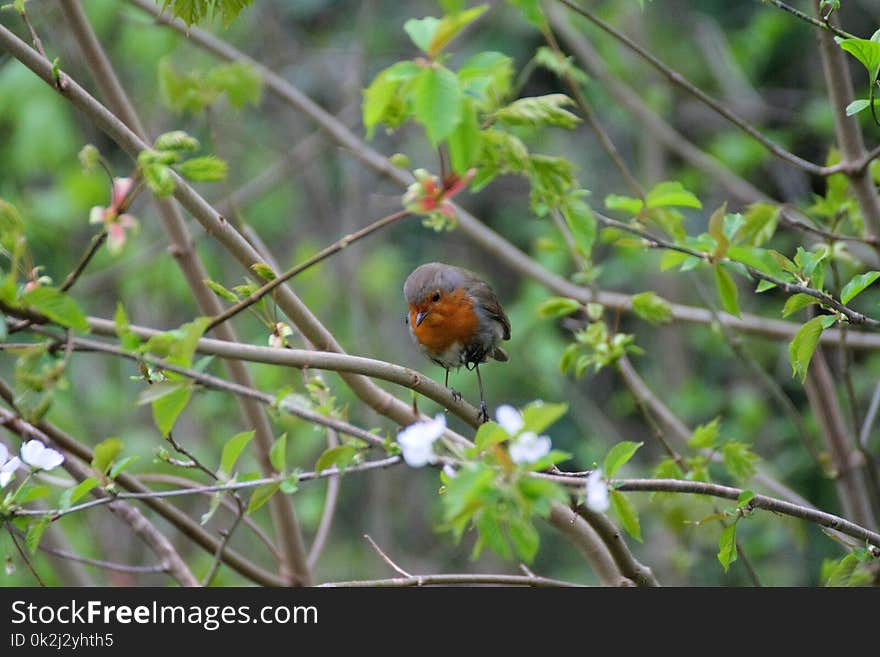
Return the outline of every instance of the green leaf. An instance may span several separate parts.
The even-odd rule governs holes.
[[[792,314],[810,305],[816,304],[819,302],[816,298],[806,294],[800,293],[793,295],[787,299],[782,312],[783,317],[787,317]]]
[[[480,129],[476,112],[470,99],[464,99],[462,104],[461,121],[447,139],[452,167],[456,173],[463,174],[477,162],[482,147]]]
[[[582,306],[580,302],[574,299],[562,297],[550,297],[539,304],[537,311],[539,316],[543,318],[556,318],[569,315],[579,310]]]
[[[597,232],[597,222],[589,206],[581,201],[573,201],[563,208],[562,213],[574,238],[577,250],[587,260],[591,260],[593,246]]]
[[[841,302],[846,304],[863,291],[880,277],[880,272],[876,271],[871,271],[855,276],[844,286],[841,292]]]
[[[648,208],[656,208],[672,206],[701,209],[702,205],[698,198],[686,189],[680,182],[661,182],[650,190],[646,196],[646,204]]]
[[[99,485],[99,481],[93,477],[88,477],[77,485],[65,490],[60,497],[59,502],[59,508],[64,509],[68,509],[84,496],[90,492],[93,488]]]
[[[19,489],[14,496],[14,501],[19,504],[26,504],[26,503],[47,497],[51,491],[47,486],[39,485],[30,485]]]
[[[847,116],[852,116],[859,113],[864,110],[870,107],[871,102],[867,99],[857,99],[848,104],[845,111]]]
[[[123,472],[131,466],[139,457],[136,455],[132,455],[123,459],[116,461],[111,468],[108,475],[111,479],[115,479]]]
[[[623,441],[618,443],[609,451],[604,460],[602,469],[608,479],[613,477],[618,470],[630,460],[635,453],[644,443],[643,442]]]
[[[641,529],[637,510],[630,500],[618,490],[610,490],[610,497],[611,506],[618,518],[624,530],[637,541],[642,542]]]
[[[170,387],[159,397],[152,401],[152,411],[154,422],[161,435],[166,436],[170,433],[177,419],[188,403],[193,391],[191,383],[186,381],[178,381],[174,387]],[[153,385],[165,385],[163,383]]]
[[[125,309],[120,301],[114,314],[114,324],[116,334],[120,341],[121,347],[127,351],[134,351],[140,346],[141,342],[139,337],[131,331],[129,321]]]
[[[670,303],[650,290],[648,291],[631,296],[631,300],[633,311],[641,318],[652,323],[665,323],[671,321],[672,310]]]
[[[276,274],[268,264],[262,263],[253,263],[250,267],[260,278],[267,282],[273,281],[276,277]]]
[[[216,295],[225,300],[234,303],[240,300],[238,296],[220,284],[210,279],[205,279],[204,282]]]
[[[340,445],[325,450],[318,459],[315,465],[315,470],[319,473],[335,465],[341,472],[354,460],[358,453],[357,447],[350,445]]]
[[[232,107],[240,111],[246,104],[257,105],[260,100],[263,81],[260,75],[251,64],[241,61],[219,64],[209,69],[202,79],[205,88],[225,93]]]
[[[436,57],[458,34],[474,21],[478,19],[490,6],[485,4],[465,10],[453,13],[443,17],[436,26],[427,48],[423,50],[432,58]]]
[[[581,121],[580,117],[562,108],[574,104],[574,100],[563,94],[549,94],[542,96],[521,98],[514,101],[508,105],[497,110],[494,115],[497,120],[512,125],[542,126],[549,125],[572,129]]]
[[[80,332],[89,332],[89,325],[85,315],[74,300],[68,295],[55,288],[46,286],[38,286],[20,296],[22,304],[35,310],[43,315],[53,322]]]
[[[722,529],[719,539],[719,550],[717,557],[726,572],[728,571],[730,564],[737,560],[736,537],[736,523],[732,523]]]
[[[509,93],[513,76],[513,60],[502,53],[491,51],[484,51],[476,54],[466,60],[458,70],[457,74],[463,93],[474,101],[479,109],[489,111],[498,107],[507,97]]]
[[[190,152],[197,151],[200,147],[199,141],[184,131],[177,130],[161,134],[154,142],[154,148],[157,150],[166,150]]]
[[[440,19],[433,17],[426,17],[421,19],[409,19],[404,24],[404,30],[411,39],[415,45],[425,53],[428,54],[430,50],[432,42],[440,24]]]
[[[615,194],[609,194],[604,201],[606,208],[610,210],[619,210],[635,216],[640,213],[644,206],[643,200]]]
[[[214,182],[223,180],[227,177],[228,169],[226,162],[215,156],[211,155],[189,159],[178,165],[178,169],[181,175],[192,181],[199,182]]]
[[[247,510],[248,515],[253,513],[265,504],[280,487],[279,482],[271,482],[256,487],[250,498]]]
[[[102,475],[106,474],[114,460],[122,450],[124,446],[123,441],[115,437],[111,437],[97,444],[94,449],[93,454],[93,458],[91,462],[91,466]]]
[[[720,431],[720,417],[716,417],[711,422],[698,426],[694,431],[687,444],[696,449],[713,448],[717,441]]]
[[[492,509],[487,509],[478,515],[474,523],[479,534],[479,538],[472,554],[472,558],[476,558],[479,554],[483,546],[486,545],[504,559],[512,559],[513,555],[510,545],[505,535],[501,524]]]
[[[31,522],[28,526],[25,538],[25,543],[30,553],[33,554],[37,551],[43,534],[50,524],[50,520],[48,516],[44,516]]]
[[[803,384],[805,380],[810,362],[823,330],[822,316],[817,316],[805,323],[798,331],[789,345],[789,360],[792,367],[792,375],[799,377]]]
[[[714,271],[716,286],[723,309],[738,318],[741,314],[738,302],[738,290],[735,283],[730,275],[722,265],[716,264],[714,267]]]
[[[439,66],[433,66],[423,70],[414,80],[412,94],[412,104],[414,116],[425,128],[429,139],[434,146],[449,136],[461,121],[462,115],[462,97],[456,76],[446,68]]]
[[[714,211],[710,217],[708,224],[708,231],[711,237],[715,239],[716,243],[716,248],[714,254],[715,257],[725,257],[729,246],[729,241],[724,231],[724,227],[726,211],[726,201],[723,205]]]
[[[482,451],[486,449],[492,445],[499,444],[510,438],[506,431],[497,423],[490,421],[481,424],[475,436],[474,441],[477,450]]]
[[[280,472],[284,471],[286,467],[286,450],[287,434],[283,433],[273,444],[269,454],[270,462],[275,469]]]
[[[160,198],[164,198],[173,194],[176,186],[176,181],[170,167],[164,164],[153,162],[141,163],[141,170],[147,185],[156,196]]]
[[[568,406],[564,403],[545,403],[541,401],[537,401],[528,405],[522,409],[522,414],[525,425],[523,430],[532,431],[539,434],[559,419],[566,413]]]
[[[531,563],[536,555],[539,547],[540,539],[538,532],[531,522],[523,518],[511,518],[508,524],[508,534],[513,544],[514,550],[519,558],[527,563]]]
[[[726,469],[736,478],[742,480],[748,480],[755,472],[755,463],[758,459],[757,455],[751,451],[750,447],[745,443],[737,441],[729,441],[722,446],[722,458]]]
[[[738,508],[743,508],[747,506],[751,500],[755,497],[755,493],[750,490],[743,490],[740,494],[737,499],[737,504]]]
[[[211,518],[219,507],[221,501],[226,491],[218,491],[211,495],[211,499],[208,510],[200,517],[200,524],[205,525]]]
[[[8,252],[14,252],[16,244],[23,233],[24,229],[24,223],[22,218],[15,206],[0,198],[0,243]]]
[[[768,203],[758,202],[749,205],[744,215],[745,220],[734,235],[734,241],[757,247],[765,243],[774,235],[777,225],[781,207]]]
[[[240,455],[246,446],[253,438],[255,434],[255,430],[249,430],[235,435],[226,442],[222,449],[220,467],[221,471],[228,475],[231,474]]]
[[[850,39],[842,39],[838,41],[838,45],[844,50],[854,56],[867,69],[869,76],[869,85],[873,85],[880,71],[880,45],[877,41],[857,38]]]

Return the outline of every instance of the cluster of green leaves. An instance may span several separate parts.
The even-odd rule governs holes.
[[[707,482],[715,481],[719,475],[735,482],[745,482],[754,475],[758,457],[747,442],[723,438],[721,434],[720,417],[697,427],[687,443],[692,452],[678,461],[670,457],[665,458],[655,467],[654,476],[658,478],[668,478]],[[735,509],[714,513],[693,524],[701,525],[711,521],[724,521],[724,526],[720,535],[718,559],[726,571],[737,557],[735,539],[737,522],[751,510],[748,503],[755,494],[745,490],[740,497]],[[656,498],[667,494],[655,494]]]
[[[476,558],[485,546],[504,558],[531,562],[537,553],[540,542],[539,534],[533,523],[535,517],[548,518],[553,502],[567,503],[568,493],[556,483],[531,476],[532,472],[545,469],[568,458],[569,454],[553,450],[535,463],[516,465],[510,460],[504,445],[511,437],[501,426],[493,422],[487,422],[480,427],[475,438],[475,447],[466,451],[466,463],[452,475],[441,473],[444,529],[452,532],[458,542],[467,528],[474,527],[479,535],[471,555]],[[522,409],[523,432],[541,433],[565,413],[567,405],[536,402]]]
[[[159,136],[155,141],[152,148],[141,151],[138,155],[138,167],[147,185],[155,195],[161,198],[170,196],[175,191],[176,181],[173,170],[177,171],[183,177],[195,182],[215,182],[226,178],[228,168],[226,162],[213,155],[190,157],[190,154],[200,149],[199,141],[182,131],[173,131]]]
[[[247,105],[257,105],[260,101],[262,89],[262,78],[250,64],[243,62],[221,63],[204,70],[195,69],[181,74],[173,66],[171,58],[166,56],[159,62],[158,69],[159,90],[164,104],[173,111],[182,114],[199,115],[224,96],[235,110],[241,110]]]
[[[880,557],[880,551],[875,547],[869,546],[867,547],[854,549],[838,560],[828,559],[823,561],[821,569],[821,580],[829,587],[849,587],[868,586],[876,583],[876,573],[872,571],[870,565]]]
[[[246,8],[252,4],[253,0],[162,0],[162,11],[170,8],[172,16],[183,20],[188,26],[217,17],[221,18],[226,27]]]
[[[850,266],[853,259],[849,253],[840,253],[821,243],[806,249],[799,245],[792,259],[765,245],[775,234],[779,219],[780,207],[762,202],[752,204],[742,213],[728,213],[724,204],[709,216],[706,232],[693,236],[685,232],[682,214],[675,207],[701,208],[700,201],[678,183],[660,183],[642,199],[614,196],[606,197],[606,207],[628,214],[635,226],[650,225],[661,230],[680,250],[670,249],[665,252],[660,264],[661,270],[676,268],[681,272],[708,267],[712,269],[721,308],[732,315],[741,316],[739,290],[731,271],[747,279],[759,278],[755,291],[759,293],[778,287],[775,281],[809,288],[833,297],[826,281],[826,274],[834,257],[844,261]],[[808,306],[816,305],[828,314],[818,315],[804,324],[788,346],[792,373],[803,381],[822,331],[847,318],[814,294],[796,293],[787,299],[782,311],[784,318]],[[820,218],[833,219],[832,230],[847,217],[854,220],[854,205],[845,176],[836,174],[829,178],[826,196],[816,198],[811,210]],[[840,303],[847,304],[876,281],[880,273],[869,271],[854,273],[849,280],[841,285]],[[654,246],[615,228],[605,228],[602,238],[624,246],[647,248]],[[662,301],[650,297],[639,300],[643,317],[659,321],[668,316]]]
[[[868,39],[835,37],[836,41],[841,48],[850,54],[862,64],[868,73],[868,97],[852,101],[846,108],[847,115],[853,115],[869,108],[876,124],[880,125],[880,120],[877,113],[878,100],[874,97],[880,71],[880,28]]]
[[[469,58],[455,71],[444,65],[448,58],[444,50],[451,40],[486,11],[487,5],[452,12],[441,18],[429,17],[407,21],[403,28],[423,54],[415,59],[399,62],[381,71],[363,93],[363,121],[370,138],[379,124],[392,131],[411,119],[423,126],[431,145],[447,149],[452,170],[460,176],[472,168],[476,169],[472,187],[475,191],[483,188],[499,175],[509,173],[526,176],[531,186],[531,210],[541,217],[552,210],[562,213],[575,236],[578,250],[588,260],[596,230],[595,222],[583,198],[588,193],[577,183],[573,165],[565,158],[530,152],[520,135],[547,127],[574,128],[581,119],[567,109],[574,102],[562,93],[512,99],[513,64],[510,57],[495,51],[480,52]],[[557,70],[565,65],[557,62]],[[544,54],[542,61],[551,59]]]
[[[0,257],[7,261],[0,271],[0,302],[9,308],[38,313],[59,326],[79,332],[88,332],[89,328],[85,314],[71,296],[52,284],[51,278],[42,274],[42,266],[35,266],[25,234],[23,217],[13,205],[0,198]],[[24,417],[30,421],[38,421],[49,410],[55,389],[67,385],[63,376],[67,363],[63,350],[47,341],[13,351],[17,357],[14,375],[17,404]],[[5,314],[0,313],[0,340],[5,340],[7,335],[7,322]]]
[[[627,353],[639,355],[645,352],[635,344],[635,338],[632,334],[614,333],[602,318],[604,310],[601,305],[593,303],[584,306],[576,300],[563,297],[549,297],[538,306],[538,315],[545,318],[560,318],[585,310],[584,319],[586,326],[574,332],[574,341],[566,347],[560,359],[559,367],[562,373],[572,372],[578,379],[592,366],[594,374],[607,366],[615,363]],[[668,318],[669,306],[659,296],[641,296],[639,303],[640,312],[663,321]]]
[[[621,492],[612,488],[609,492],[609,498],[610,504],[625,531],[637,541],[642,542],[641,526],[637,509],[630,499]],[[611,448],[603,461],[602,470],[604,476],[609,479],[615,476],[619,469],[628,463],[643,444],[643,442],[621,441]]]

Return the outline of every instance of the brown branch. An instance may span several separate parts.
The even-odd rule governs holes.
[[[139,142],[146,137],[146,133],[133,106],[97,38],[78,0],[62,0],[61,4],[66,20],[103,95],[115,112],[133,132],[132,136]],[[203,281],[208,278],[203,265],[196,254],[182,215],[174,203],[167,199],[157,201],[160,216],[173,253],[202,313],[212,315],[222,312],[222,306]],[[270,511],[283,554],[282,573],[292,583],[308,584],[310,580],[306,559],[304,543],[291,498],[279,496],[271,502]],[[256,433],[255,445],[260,466],[264,473],[272,471],[268,455],[274,438],[268,418],[258,405],[246,400],[240,400],[241,408],[247,426],[253,427]],[[244,364],[235,362],[227,365],[232,379],[244,386],[252,386],[252,380]],[[217,333],[224,339],[235,341],[236,337],[231,328],[225,327]],[[65,88],[62,93],[69,94],[73,89]],[[142,141],[138,152],[147,147]]]
[[[401,210],[378,220],[355,232],[345,236],[263,285],[248,296],[227,309],[211,320],[204,331],[207,332],[219,325],[256,303],[265,296],[295,276],[344,249],[351,244],[393,223],[410,215],[409,211]]]
[[[799,19],[804,21],[822,30],[826,30],[842,38],[858,38],[853,35],[837,27],[829,22],[817,19],[779,0],[761,0],[771,3],[780,9],[793,15]]]
[[[719,102],[688,81],[679,73],[665,64],[647,50],[613,27],[599,18],[591,12],[568,0],[556,0],[585,18],[643,59],[675,85],[686,91],[765,147],[771,153],[782,160],[812,174],[822,176],[830,175],[828,168],[820,166],[791,153],[768,138],[755,127]]]

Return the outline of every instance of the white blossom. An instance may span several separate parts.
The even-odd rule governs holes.
[[[443,468],[443,472],[448,479],[452,479],[457,475],[457,471],[450,464],[446,464]]]
[[[26,442],[22,445],[20,453],[23,461],[34,469],[51,470],[60,465],[64,460],[64,456],[56,450],[47,447],[40,441],[35,439]]]
[[[602,473],[601,469],[596,469],[586,478],[586,504],[588,508],[595,512],[601,513],[605,511],[609,508],[609,500],[608,487]]]
[[[530,464],[535,462],[547,455],[550,451],[551,447],[551,441],[549,437],[544,435],[539,436],[533,432],[528,431],[522,434],[513,440],[509,446],[509,454],[512,461],[517,464]]]
[[[436,455],[433,449],[433,443],[444,433],[446,426],[446,417],[439,413],[433,420],[420,421],[408,426],[398,434],[397,440],[402,450],[404,460],[409,466],[417,468],[436,461]]]
[[[498,407],[496,411],[496,418],[498,423],[510,436],[514,436],[521,431],[525,423],[520,413],[513,406],[504,404]]]
[[[9,458],[9,453],[7,448],[4,444],[0,443],[0,489],[4,488],[12,479],[16,470],[20,466],[21,462],[18,457]]]

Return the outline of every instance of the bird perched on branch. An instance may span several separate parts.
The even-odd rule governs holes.
[[[491,287],[470,270],[434,262],[421,265],[408,276],[403,289],[408,308],[407,321],[411,335],[423,354],[446,370],[445,384],[448,388],[449,369],[458,369],[461,365],[476,371],[480,392],[480,422],[488,421],[488,415],[479,365],[491,358],[500,361],[508,361],[508,354],[499,346],[500,340],[510,340],[510,322]],[[460,398],[460,394],[453,390],[453,396]]]

